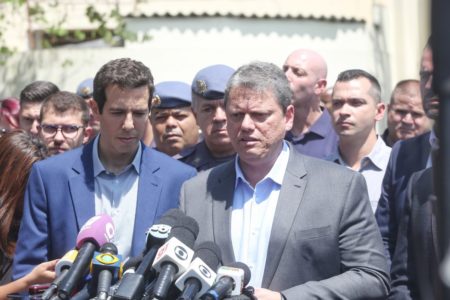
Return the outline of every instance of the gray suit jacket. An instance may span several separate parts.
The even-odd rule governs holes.
[[[287,299],[384,299],[389,291],[389,274],[381,238],[369,203],[365,181],[361,175],[338,165],[299,154],[291,148],[289,161],[282,186],[273,223],[262,286],[275,291],[282,291]],[[235,169],[233,160],[201,174],[187,181],[182,187],[180,204],[183,211],[197,220],[200,226],[200,232],[196,242],[213,241],[221,248],[224,265],[235,261],[231,239],[230,224],[235,182]]]

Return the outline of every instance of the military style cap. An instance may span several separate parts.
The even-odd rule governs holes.
[[[228,81],[231,76],[235,71],[235,70],[228,66],[219,64],[215,65],[209,66],[200,70],[196,75],[193,80],[192,85],[192,92],[208,100],[213,100],[222,99],[224,96],[224,92]]]
[[[86,79],[79,84],[76,93],[77,95],[83,98],[88,98],[92,97],[93,93],[93,79],[91,78],[87,78],[89,79]]]
[[[191,91],[190,87],[187,83],[176,81],[165,81],[155,85],[155,89],[154,96],[152,100],[152,108],[176,108],[190,106],[191,104]]]

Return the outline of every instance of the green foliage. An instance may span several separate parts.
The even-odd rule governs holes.
[[[95,26],[94,30],[85,31],[81,30],[66,30],[64,25],[68,18],[67,14],[60,15],[58,20],[51,22],[46,18],[45,8],[40,1],[33,1],[32,3],[27,0],[0,0],[0,4],[7,4],[12,5],[13,10],[17,11],[25,5],[27,10],[29,22],[36,24],[40,24],[45,29],[42,33],[41,46],[45,48],[51,48],[63,44],[74,43],[102,38],[108,44],[112,46],[123,46],[124,41],[137,41],[137,35],[133,32],[127,30],[125,20],[120,14],[118,5],[108,12],[102,13],[96,10],[94,5],[89,5],[86,9],[85,14],[91,24]],[[4,64],[9,56],[15,53],[15,49],[10,48],[4,38],[5,25],[4,22],[5,17],[4,12],[0,9],[0,64]],[[60,5],[59,0],[45,1],[49,9],[56,10]],[[145,35],[142,40],[145,41],[150,40],[150,36]]]

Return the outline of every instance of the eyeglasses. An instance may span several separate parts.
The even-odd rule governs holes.
[[[58,131],[59,129],[65,138],[72,139],[76,137],[79,129],[84,127],[86,126],[72,125],[57,125],[45,124],[41,124],[39,127],[41,131],[42,134],[46,137],[51,138],[49,137],[54,137]]]

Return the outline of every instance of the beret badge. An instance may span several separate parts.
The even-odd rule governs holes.
[[[207,86],[205,81],[203,80],[198,80],[196,81],[197,89],[198,93],[202,95],[204,95],[204,94],[207,90]]]
[[[152,108],[154,106],[159,106],[161,104],[161,100],[159,96],[160,95],[155,95],[152,100],[151,103]]]

